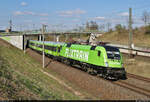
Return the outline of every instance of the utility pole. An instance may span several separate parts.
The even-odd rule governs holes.
[[[129,55],[131,58],[132,50],[132,44],[133,38],[132,25],[132,8],[129,8],[129,46],[130,49],[129,52],[130,50]]]
[[[12,30],[12,20],[10,20],[9,23],[9,29],[11,33]]]
[[[25,34],[24,32],[23,38],[24,50],[24,55],[26,52],[26,47],[27,43],[25,39]]]
[[[44,35],[46,27],[47,26],[43,24],[42,27],[42,36],[43,40],[42,38],[43,44],[43,68],[45,68],[45,55],[44,50],[45,52],[44,43]]]

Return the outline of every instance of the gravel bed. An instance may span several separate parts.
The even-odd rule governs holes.
[[[126,82],[136,86],[142,88],[149,90],[150,90],[150,83],[137,79],[129,77],[128,78],[128,79],[124,81]]]

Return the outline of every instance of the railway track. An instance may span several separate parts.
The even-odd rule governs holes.
[[[123,87],[130,90],[143,95],[148,97],[149,99],[150,97],[150,90],[143,88],[137,86],[124,81],[119,81],[112,83],[118,85],[121,87]]]
[[[150,83],[150,79],[148,78],[147,78],[140,76],[129,73],[127,73],[127,76],[133,78],[143,81]]]
[[[105,80],[104,78],[98,77],[105,81],[109,82],[116,85],[127,89],[140,94],[148,97],[149,99],[150,97],[150,90],[139,86],[137,86],[133,83],[134,84],[129,83],[127,79],[127,81],[120,80],[116,81]],[[150,79],[143,77],[128,73],[127,72],[127,77],[128,75],[131,79],[131,77],[135,79],[139,79],[137,80],[143,81],[149,83],[150,83]]]

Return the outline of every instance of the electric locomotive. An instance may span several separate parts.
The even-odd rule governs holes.
[[[45,41],[44,44],[45,49],[44,51],[46,54],[47,55],[52,57],[67,64],[72,65],[80,65],[82,69],[90,73],[95,73],[107,79],[126,79],[126,72],[124,66],[123,68],[123,63],[122,56],[118,48],[109,46],[101,45],[103,46],[98,46],[84,45],[67,43],[55,42]],[[43,42],[41,41],[29,40],[29,47],[37,51],[42,51],[42,46]]]

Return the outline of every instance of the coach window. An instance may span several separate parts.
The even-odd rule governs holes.
[[[54,51],[54,47],[52,47],[51,50]]]
[[[51,50],[52,52],[52,46],[48,46],[48,50]]]
[[[50,50],[50,46],[45,45],[45,49]]]
[[[53,48],[52,46],[51,46],[49,46],[49,50],[51,50],[52,52]]]
[[[98,56],[100,56],[101,52],[99,50],[98,52]]]
[[[48,48],[52,51],[53,51],[53,47],[51,46]]]
[[[37,45],[37,47],[42,48],[42,45]]]
[[[41,45],[38,47],[42,48],[44,46]]]
[[[34,46],[34,43],[31,43],[32,46]]]
[[[56,52],[56,47],[54,47],[54,51]]]
[[[57,52],[60,52],[60,47],[57,47]]]

